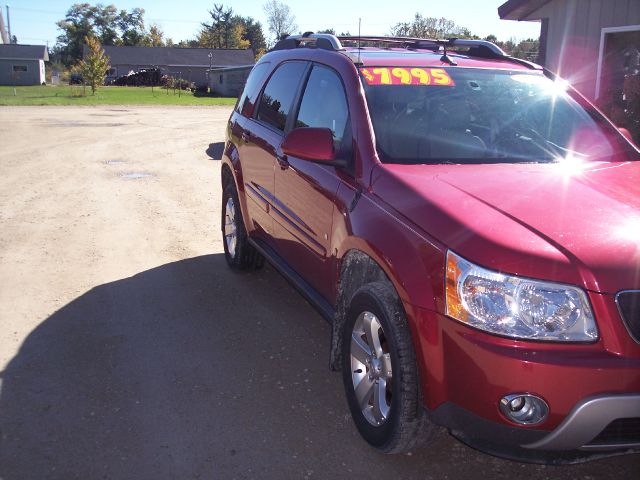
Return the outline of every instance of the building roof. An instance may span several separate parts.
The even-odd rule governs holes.
[[[103,49],[110,60],[110,65],[133,65],[206,67],[210,67],[209,53],[212,53],[212,66],[242,66],[255,63],[253,51],[249,49],[219,49],[197,48],[157,47],[125,46],[102,46]],[[84,50],[85,56],[88,50],[85,44]]]
[[[49,61],[48,51],[45,45],[31,45],[9,44],[0,44],[0,59],[20,59],[22,60],[29,59]]]
[[[501,19],[512,20],[524,20],[531,14],[552,0],[508,0],[498,8],[498,13]]]

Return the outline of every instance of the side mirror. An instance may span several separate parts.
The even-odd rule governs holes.
[[[281,146],[282,152],[286,155],[306,160],[325,162],[332,162],[335,158],[335,153],[333,141],[333,136],[331,130],[327,128],[319,128],[301,127],[293,130],[286,136]]]
[[[632,143],[634,143],[634,140],[632,135],[628,129],[621,127],[618,128],[618,129],[622,135],[626,138]]]

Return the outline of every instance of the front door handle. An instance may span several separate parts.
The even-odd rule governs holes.
[[[286,155],[276,155],[276,158],[281,170],[285,170],[289,168],[291,166],[290,165],[287,159]]]

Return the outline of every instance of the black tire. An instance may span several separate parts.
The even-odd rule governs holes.
[[[221,225],[225,258],[229,266],[236,271],[248,271],[262,268],[265,260],[263,256],[249,243],[238,199],[237,191],[233,182],[228,182],[224,187],[223,191],[222,202]],[[229,235],[230,231],[227,228],[227,217],[229,213],[229,206],[233,211],[233,215],[229,217],[235,237],[235,241],[231,243]]]
[[[423,407],[416,361],[410,330],[396,292],[388,282],[375,282],[365,285],[356,291],[350,302],[343,331],[342,354],[343,379],[348,403],[354,421],[362,437],[374,447],[384,453],[405,453],[418,446],[424,445],[433,438],[436,428],[427,418]],[[352,347],[352,337],[360,339],[366,344],[372,343],[366,333],[367,327],[357,328],[366,324],[378,333],[379,340],[370,351],[374,357],[369,357],[366,365],[358,359],[366,351],[356,346]],[[371,387],[371,397],[366,401],[367,395],[362,395],[364,408],[359,401],[356,392],[356,376],[361,378],[359,384],[368,380],[370,387],[365,383],[362,393]],[[379,401],[380,408],[375,408],[376,394],[384,395],[384,400]],[[383,353],[377,356],[373,355],[375,350]],[[352,350],[361,352],[352,357]],[[387,409],[386,417],[380,412]],[[388,372],[389,359],[392,371]]]

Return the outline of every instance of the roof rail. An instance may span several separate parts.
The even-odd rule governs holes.
[[[338,51],[343,49],[341,42],[335,35],[329,34],[315,34],[312,32],[306,32],[301,35],[291,35],[278,41],[274,47],[270,50],[284,50],[296,48],[310,44],[315,44],[315,47],[326,50]]]
[[[442,39],[419,38],[411,37],[359,36],[339,36],[338,38],[341,42],[352,41],[359,41],[402,45],[408,48],[421,48],[437,50],[441,47],[445,48],[458,47],[466,47],[480,51],[485,50],[485,56],[500,57],[508,56],[503,50],[494,43],[484,40],[471,40],[454,38]]]
[[[386,44],[394,46],[400,46],[406,48],[414,48],[419,43],[421,43],[420,48],[430,49],[436,51],[439,49],[438,40],[412,37],[373,36],[338,36],[337,38],[342,42],[361,42],[382,44]]]
[[[531,69],[542,70],[542,67],[532,62],[510,56],[497,45],[491,42],[484,40],[478,40],[451,38],[447,39],[436,39],[409,37],[374,36],[337,36],[338,40],[343,43],[350,42],[368,42],[398,46],[410,49],[426,49],[437,52],[443,49],[445,54],[453,47],[463,47],[469,49],[467,55],[475,57],[488,58],[505,60],[525,66]]]
[[[409,49],[425,49],[437,52],[444,50],[443,58],[447,58],[447,50],[457,47],[468,48],[467,56],[505,60],[525,66],[531,69],[541,70],[542,67],[534,63],[508,55],[497,45],[489,41],[452,38],[446,39],[436,39],[394,36],[337,36],[330,34],[315,34],[311,32],[306,32],[301,35],[291,35],[278,41],[272,50],[284,50],[313,45],[317,48],[333,51],[344,50],[343,43],[354,42],[360,46],[361,42],[382,44]]]
[[[449,38],[448,41],[449,45],[456,46],[475,48],[483,48],[488,50],[494,55],[498,57],[503,57],[507,55],[500,47],[493,43],[485,40],[473,40],[453,38]]]

